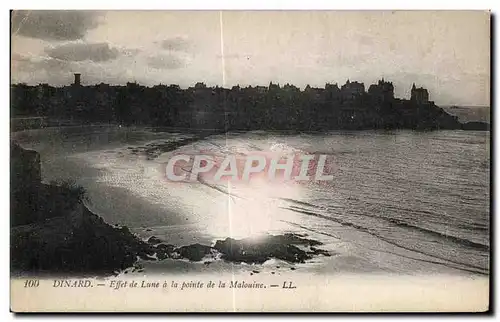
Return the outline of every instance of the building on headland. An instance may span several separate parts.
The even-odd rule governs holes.
[[[323,95],[324,89],[320,88],[316,88],[312,87],[309,85],[307,85],[304,90],[304,91],[308,96],[309,98],[316,99],[320,99],[322,96]]]
[[[280,90],[280,86],[279,84],[275,84],[271,81],[268,87],[268,90],[271,91],[278,91]]]
[[[73,85],[76,86],[81,86],[81,74],[79,73],[74,73],[74,81]]]
[[[325,90],[328,92],[337,94],[340,93],[340,88],[339,88],[337,83],[333,84],[329,83],[326,83],[325,86]]]
[[[369,86],[368,92],[373,98],[381,102],[385,102],[394,100],[394,87],[392,83],[393,82],[386,82],[382,77],[382,80],[379,80],[377,84],[373,84]]]
[[[84,109],[85,109],[84,104],[84,96],[85,96],[84,92],[86,89],[81,84],[81,73],[74,73],[74,81],[69,89],[68,95],[68,99],[69,99],[68,103],[74,111],[74,113],[70,113],[70,119],[73,120],[73,117],[77,114],[81,114]]]
[[[341,98],[341,91],[337,83],[333,84],[327,83],[325,85],[325,100],[331,104],[338,104]]]
[[[346,83],[341,87],[341,95],[344,100],[350,100],[360,96],[365,93],[365,88],[364,83],[360,83],[356,81],[352,82],[348,79]]]
[[[422,88],[424,87],[417,88],[414,82],[411,91],[411,98],[410,100],[417,103],[418,104],[425,104],[429,103],[429,94],[427,90],[428,89]]]

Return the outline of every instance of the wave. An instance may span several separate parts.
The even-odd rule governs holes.
[[[426,228],[413,224],[408,223],[397,219],[384,217],[376,215],[360,214],[356,215],[373,218],[385,221],[393,224],[397,226],[402,227],[409,229],[418,231],[439,238],[454,242],[462,246],[477,250],[484,251],[489,251],[490,247],[487,245],[479,243],[463,238],[447,234]],[[282,199],[293,203],[302,205],[314,208],[319,208],[318,206],[305,202],[287,198]],[[482,226],[471,226],[472,229],[480,230],[482,229],[487,230],[487,228]],[[301,209],[293,206],[289,209]],[[327,216],[323,217],[330,218],[332,217]],[[326,209],[330,209],[327,206]],[[468,226],[466,229],[470,229]]]
[[[280,208],[285,209],[299,213],[335,222],[343,226],[353,228],[359,231],[366,233],[383,241],[394,246],[410,251],[418,253],[438,259],[450,263],[460,265],[454,268],[479,274],[488,275],[487,271],[483,267],[461,262],[438,256],[434,254],[427,253],[421,250],[407,246],[401,244],[383,236],[377,232],[371,229],[352,222],[345,221],[334,217],[328,216],[297,207],[282,207]],[[465,242],[464,244],[469,245]]]
[[[456,243],[462,246],[468,247],[474,249],[482,251],[489,251],[489,246],[479,243],[474,242],[467,239],[462,238],[446,234],[440,232],[425,228],[415,225],[404,222],[400,220],[387,218],[384,219],[398,226],[403,227],[410,229],[419,231],[436,237],[445,239]]]

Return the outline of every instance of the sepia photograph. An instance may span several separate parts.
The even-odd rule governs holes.
[[[490,49],[491,12],[467,11],[197,10],[11,10],[10,19],[10,306],[12,312],[485,312],[490,309],[491,244],[490,189],[491,162]]]

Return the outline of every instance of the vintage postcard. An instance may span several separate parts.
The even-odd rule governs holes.
[[[11,310],[15,312],[484,312],[490,309],[490,11],[15,11],[11,11],[10,224]]]

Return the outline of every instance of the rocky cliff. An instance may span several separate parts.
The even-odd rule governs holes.
[[[13,142],[11,146],[11,266],[13,274],[48,272],[58,273],[77,272],[88,274],[101,273],[108,274],[132,266],[138,256],[146,256],[146,252],[152,254],[151,246],[137,238],[126,228],[114,227],[106,223],[98,216],[90,212],[83,204],[84,191],[80,187],[68,185],[49,185],[41,183],[40,166],[40,157],[37,152],[26,150]]]

